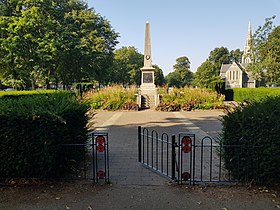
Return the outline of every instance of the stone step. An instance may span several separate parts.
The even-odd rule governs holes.
[[[141,107],[142,109],[146,109],[153,108],[151,109],[155,108],[155,100],[154,96],[148,95],[142,95],[141,98]]]

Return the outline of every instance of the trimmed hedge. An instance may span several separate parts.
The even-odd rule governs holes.
[[[230,171],[234,178],[244,181],[251,181],[253,180],[258,183],[280,183],[280,122],[280,97],[270,97],[259,102],[255,102],[245,105],[239,106],[233,111],[228,112],[223,118],[223,124],[221,144],[231,146],[224,147],[222,152],[226,168]]]
[[[226,100],[229,101],[233,100],[237,102],[252,101],[259,101],[267,97],[268,96],[280,96],[280,88],[235,88],[233,89],[227,89],[226,92]]]
[[[74,170],[78,165],[85,152],[85,147],[80,149],[60,146],[63,144],[86,143],[86,127],[87,119],[85,115],[87,107],[77,101],[67,93],[56,93],[48,95],[38,95],[35,97],[21,97],[14,99],[0,99],[0,106],[0,174],[1,178],[43,178],[62,177]]]
[[[64,91],[52,90],[25,90],[23,91],[0,91],[0,99],[11,98],[17,98],[27,96],[31,96],[44,95],[48,95],[58,93],[66,93],[70,94],[71,92]]]

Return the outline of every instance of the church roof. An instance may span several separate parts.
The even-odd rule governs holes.
[[[222,66],[220,72],[221,73],[226,73],[229,68],[230,68],[232,64],[222,64]]]
[[[250,64],[248,63],[243,63],[235,62],[231,64],[222,64],[222,66],[220,70],[220,73],[226,73],[231,67],[235,66],[235,68],[237,67],[242,71],[243,71],[247,72],[245,71],[246,67]]]

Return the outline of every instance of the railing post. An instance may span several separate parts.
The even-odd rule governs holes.
[[[142,149],[141,151],[142,148],[141,139],[141,130],[142,130],[141,126],[138,126],[138,162],[141,162],[142,161],[141,157],[142,153]]]
[[[176,154],[175,150],[176,144],[175,139],[176,141],[176,136],[174,135],[172,135],[172,158],[171,169],[172,173],[171,176],[172,180],[175,180],[175,171],[176,165],[175,167],[176,163]]]

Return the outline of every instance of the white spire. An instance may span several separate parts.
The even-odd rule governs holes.
[[[245,48],[244,46],[244,51],[242,57],[242,63],[251,63],[251,54],[252,48],[251,50],[252,38],[251,24],[249,20],[248,29],[246,41]]]

